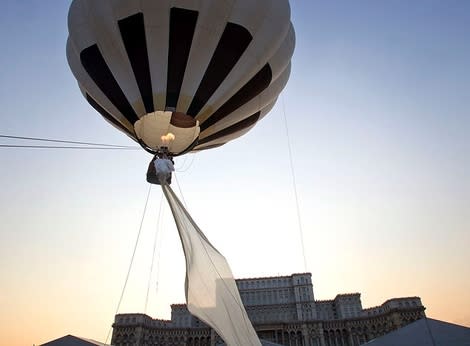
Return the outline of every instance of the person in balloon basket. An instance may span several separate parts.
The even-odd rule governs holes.
[[[173,171],[175,171],[173,161],[165,155],[159,155],[162,157],[155,155],[154,159],[150,162],[149,167],[147,173],[147,180],[149,183],[161,185],[166,184],[171,185],[171,176]]]

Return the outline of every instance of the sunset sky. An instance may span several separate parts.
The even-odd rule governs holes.
[[[470,2],[464,0],[328,1],[292,0],[291,7],[297,42],[290,81],[274,109],[249,134],[220,148],[176,160],[178,181],[189,212],[214,245],[226,256],[236,277],[274,276],[311,271],[316,299],[331,299],[340,293],[361,292],[363,308],[379,305],[391,297],[420,296],[428,317],[470,326]],[[0,346],[35,345],[69,334],[105,341],[114,317],[141,220],[148,188],[144,175],[151,157],[144,151],[0,149]],[[130,145],[134,143],[102,119],[83,99],[65,58],[69,0],[3,0],[0,15],[0,74],[1,134]],[[167,204],[158,220],[162,194],[158,187],[153,187],[131,276],[119,312],[145,312],[154,318],[170,318],[170,304],[184,302],[184,256]],[[307,266],[304,266],[284,117],[285,109],[297,187]],[[145,304],[154,238],[158,230],[157,251],[146,311]],[[182,196],[175,180],[173,190]]]

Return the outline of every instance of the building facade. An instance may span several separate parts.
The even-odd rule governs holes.
[[[261,339],[288,346],[358,346],[370,340],[388,333],[421,318],[425,317],[424,308],[419,297],[393,298],[376,307],[363,309],[359,293],[337,295],[334,299],[317,301],[314,298],[313,287],[310,272],[287,276],[241,279],[236,280],[243,303],[256,331]],[[212,329],[190,314],[185,304],[172,305],[171,320],[157,320],[143,314],[116,314],[113,328],[112,345],[119,346],[139,345],[144,346],[209,346],[221,344],[223,342]]]

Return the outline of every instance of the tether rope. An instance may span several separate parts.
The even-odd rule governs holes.
[[[192,156],[191,160],[187,166],[186,164],[187,160],[185,155],[185,160],[183,164],[182,164],[180,169],[179,167],[176,171],[180,173],[183,173],[188,171],[192,166],[195,160],[196,155],[195,152]]]
[[[179,181],[177,177],[176,172],[172,175],[175,177],[175,180],[177,184],[181,198],[183,202],[184,207],[187,209],[187,205],[185,200],[180,186]]]
[[[155,237],[154,240],[152,257],[150,269],[146,296],[145,303],[144,313],[146,314],[147,312],[148,303],[150,287],[151,283],[151,278],[153,270],[154,264],[155,256],[157,245],[157,241],[161,224],[161,217],[163,206],[163,202],[164,196],[162,193],[161,197],[159,210],[157,220],[157,225],[155,233]]]
[[[132,267],[136,251],[138,245],[145,216],[149,199],[151,191],[152,186],[150,183],[143,212],[136,240],[131,258],[127,273],[121,294],[118,304],[116,309],[115,316],[118,314],[123,298],[130,274]],[[110,335],[113,328],[111,327],[106,338],[105,343],[105,345],[108,341]]]
[[[297,218],[300,236],[304,266],[304,271],[307,272],[307,263],[305,251],[304,237],[300,209],[297,188],[296,178],[294,166],[290,139],[287,118],[286,113],[284,96],[282,94],[282,105],[284,121],[286,135],[290,166],[291,171],[293,188],[295,197],[296,208],[297,214]]]

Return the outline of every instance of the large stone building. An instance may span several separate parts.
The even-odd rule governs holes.
[[[425,316],[424,308],[419,297],[393,298],[376,307],[363,309],[359,293],[337,295],[333,300],[315,301],[310,272],[286,276],[243,279],[236,280],[244,305],[256,331],[261,339],[289,346],[358,346],[372,339],[404,326]],[[171,320],[157,320],[143,314],[117,314],[113,326],[112,345],[119,346],[139,345],[144,346],[158,346],[162,345],[173,346],[211,346],[223,343],[213,330],[191,314],[185,304],[172,305]]]

